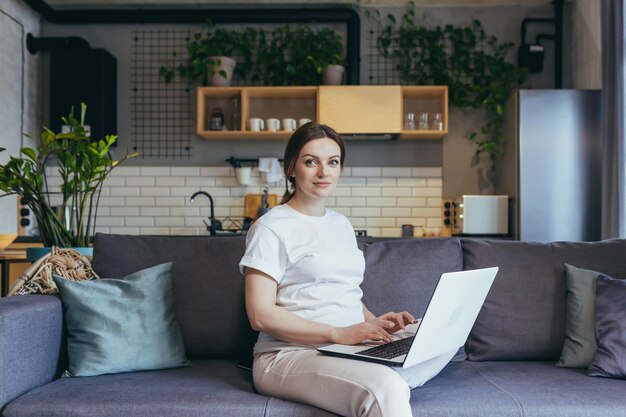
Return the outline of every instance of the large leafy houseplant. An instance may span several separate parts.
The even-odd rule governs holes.
[[[252,80],[261,82],[265,85],[273,86],[286,85],[296,86],[301,85],[319,85],[321,81],[321,73],[327,65],[343,64],[342,58],[344,46],[340,35],[331,29],[325,27],[315,31],[310,26],[302,25],[293,28],[287,24],[270,31],[258,31],[256,42],[256,52],[253,56],[252,69]]]
[[[370,17],[374,17],[380,24],[380,33],[378,37],[378,47],[384,57],[395,59],[396,68],[404,82],[419,85],[449,85],[451,105],[461,108],[484,109],[488,119],[478,132],[470,132],[469,139],[476,143],[476,157],[485,154],[493,161],[498,153],[502,153],[505,139],[502,134],[502,126],[504,115],[504,108],[512,90],[522,84],[526,78],[526,71],[507,61],[507,52],[513,47],[512,43],[506,42],[502,43],[494,36],[486,34],[479,20],[474,20],[470,26],[460,27],[450,25],[430,27],[418,24],[412,1],[399,23],[394,15],[389,14],[383,17],[376,11],[367,13]]]
[[[72,247],[88,247],[95,231],[98,206],[102,185],[114,168],[127,159],[137,156],[137,153],[126,155],[120,162],[113,161],[110,148],[117,140],[116,135],[107,135],[105,139],[93,140],[88,136],[84,125],[86,106],[82,103],[80,120],[76,119],[72,113],[61,120],[69,127],[68,133],[55,133],[44,127],[41,136],[41,143],[36,149],[28,148],[21,148],[22,157],[11,157],[7,163],[0,166],[0,189],[7,195],[19,195],[24,204],[28,204],[36,219],[44,246]],[[61,205],[56,211],[51,202],[54,193],[48,189],[46,167],[56,162],[61,183],[59,192]],[[63,213],[69,210],[71,214],[68,223]]]

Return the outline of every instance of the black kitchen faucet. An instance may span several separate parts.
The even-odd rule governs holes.
[[[216,235],[216,231],[222,230],[222,225],[221,221],[217,220],[214,213],[214,201],[211,195],[206,192],[202,191],[196,191],[190,198],[190,202],[193,203],[196,196],[200,195],[204,195],[209,199],[210,203],[210,225],[203,220],[208,230],[212,236]]]

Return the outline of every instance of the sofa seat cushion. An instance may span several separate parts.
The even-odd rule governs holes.
[[[563,368],[556,367],[553,362],[467,362],[484,378],[515,402],[519,416],[532,417],[556,416],[563,417],[573,416],[580,417],[626,417],[626,381],[588,377],[585,369]],[[504,415],[495,410],[483,415]]]
[[[572,417],[626,417],[626,382],[588,377],[583,369],[558,368],[551,362],[466,362],[449,364],[439,375],[422,387],[412,391],[411,402],[414,417],[477,417],[487,416],[510,417],[543,417],[547,416]]]
[[[85,417],[187,417],[262,416],[268,399],[256,393],[253,388],[250,372],[237,367],[237,360],[196,360],[191,367],[75,378],[61,378],[29,392],[8,404],[2,413],[2,417]]]

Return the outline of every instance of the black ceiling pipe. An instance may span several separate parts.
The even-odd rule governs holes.
[[[555,53],[556,57],[555,62],[555,88],[562,89],[563,85],[562,77],[563,73],[563,18],[564,0],[554,0],[555,18]]]
[[[27,49],[32,55],[40,51],[47,51],[63,49],[72,49],[76,50],[81,49],[87,50],[92,49],[90,45],[85,39],[78,37],[42,37],[36,38],[30,33],[27,34],[26,43]]]
[[[90,23],[109,24],[132,23],[152,24],[167,23],[204,23],[209,19],[214,23],[336,23],[343,23],[347,24],[346,57],[347,64],[346,75],[346,83],[352,85],[358,85],[360,80],[360,19],[357,13],[351,7],[342,5],[334,6],[296,6],[252,8],[248,7],[232,8],[202,8],[194,7],[166,9],[162,8],[114,9],[83,9],[56,10],[52,8],[43,0],[24,0],[29,6],[49,22],[59,24],[83,24]]]

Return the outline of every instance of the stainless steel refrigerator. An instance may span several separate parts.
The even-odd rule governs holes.
[[[512,237],[519,240],[543,242],[556,241],[591,241],[600,240],[600,193],[601,189],[600,160],[600,90],[519,90],[506,108],[504,132],[507,142],[504,154],[497,157],[495,167],[495,183],[496,193],[510,195],[510,229]]]

